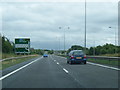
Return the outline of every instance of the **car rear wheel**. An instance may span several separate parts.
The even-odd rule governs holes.
[[[67,64],[69,64],[69,61],[67,61]]]
[[[86,61],[84,61],[84,64],[86,64]]]

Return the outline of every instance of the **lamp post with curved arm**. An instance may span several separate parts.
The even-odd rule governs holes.
[[[114,33],[115,33],[115,46],[117,46],[117,39],[116,41],[117,36],[116,33],[116,29]],[[115,49],[115,54],[116,52],[116,47]],[[110,27],[108,28],[112,28],[114,27]]]
[[[65,38],[66,40],[65,35],[65,29],[63,29],[64,31],[64,55],[65,53],[66,45],[66,41]],[[59,27],[59,29],[62,29],[62,27]],[[69,29],[70,29],[70,27],[66,28]]]

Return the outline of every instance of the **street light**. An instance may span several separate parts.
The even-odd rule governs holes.
[[[65,40],[66,42],[65,37],[65,28],[64,31],[64,50],[65,52],[65,47],[66,49],[65,45],[66,46]],[[62,29],[62,27],[59,27],[59,29]],[[70,29],[70,27],[67,28]],[[66,53],[64,53],[64,54],[65,54]]]
[[[85,38],[84,43],[84,51],[86,54],[86,0],[85,1],[85,36],[84,40]]]
[[[115,47],[117,45],[116,42],[117,42],[116,39],[116,29],[115,32]],[[112,28],[114,27],[110,27],[108,28]]]
[[[58,45],[58,49],[60,52],[60,36],[56,36]]]
[[[94,57],[96,52],[95,51],[95,40],[94,42],[94,51],[93,53]]]
[[[116,39],[117,35],[116,36],[116,31],[115,29],[115,46],[117,46],[116,42],[117,43]],[[108,28],[112,28],[114,27],[110,27]],[[115,48],[115,52],[116,54],[116,50]]]

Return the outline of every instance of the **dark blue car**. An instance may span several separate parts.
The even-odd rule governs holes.
[[[86,59],[87,61],[85,53],[81,50],[73,50],[71,51],[70,52],[67,57],[67,63],[71,63],[69,64],[75,63],[79,63],[84,62],[82,63],[86,64]]]

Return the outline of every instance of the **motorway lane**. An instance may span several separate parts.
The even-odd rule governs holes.
[[[59,62],[62,67],[66,68],[66,70],[68,70],[70,75],[74,77],[75,79],[79,81],[79,82],[83,87],[90,88],[118,88],[118,71],[116,70],[109,69],[97,66],[96,66],[89,64],[83,65],[85,64],[78,64],[70,65],[66,63],[66,59],[62,57],[53,55],[52,57],[55,61],[56,59],[56,62]]]
[[[47,58],[43,58],[34,63],[18,72],[8,77],[3,80],[3,88],[117,88],[118,86],[118,71],[101,67],[88,64],[84,65],[85,64],[78,64],[70,65],[66,63],[66,59],[65,58],[53,55],[52,55]],[[68,71],[65,71],[66,69]],[[63,70],[64,68],[65,70]]]
[[[53,60],[50,55],[50,57],[46,58],[43,58],[37,61],[23,69],[8,77],[4,79],[3,80],[3,88],[84,88],[83,86],[79,84],[76,80],[65,72],[62,67],[61,67],[55,62]]]

